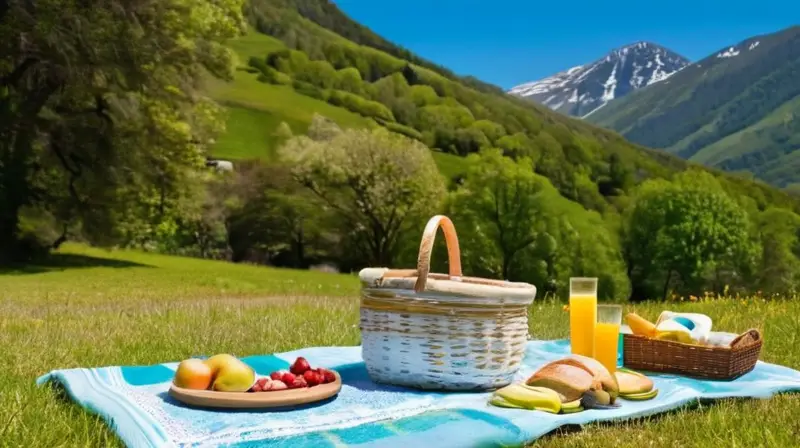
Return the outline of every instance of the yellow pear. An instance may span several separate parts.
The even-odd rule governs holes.
[[[229,354],[219,354],[212,356],[205,360],[205,364],[209,366],[214,374],[215,376],[219,369],[223,366],[239,360],[235,357]]]
[[[254,370],[236,357],[225,361],[217,371],[211,388],[216,391],[229,392],[245,392],[252,387],[256,379],[256,374]]]

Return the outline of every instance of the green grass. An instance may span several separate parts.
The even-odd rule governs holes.
[[[275,269],[123,251],[111,252],[68,244],[47,264],[0,271],[0,366],[5,366],[0,381],[0,446],[118,446],[120,442],[102,421],[68,401],[56,388],[34,386],[36,377],[53,369],[110,365],[143,365],[184,359],[191,356],[226,352],[241,356],[287,351],[307,346],[359,345],[358,281],[355,276]],[[626,423],[590,425],[583,430],[557,432],[539,440],[534,446],[792,446],[800,433],[800,395],[786,395],[767,400],[729,400]],[[662,309],[702,312],[714,317],[716,328],[740,332],[752,326],[763,329],[766,341],[761,360],[800,368],[800,302],[731,299],[708,301],[626,305],[626,309],[653,320]],[[538,298],[529,310],[531,335],[542,340],[568,336],[568,314],[559,302]]]
[[[286,48],[284,43],[278,39],[258,32],[250,27],[245,35],[231,40],[227,44],[236,54],[239,60],[239,65],[246,65],[250,57],[265,57],[268,53]]]

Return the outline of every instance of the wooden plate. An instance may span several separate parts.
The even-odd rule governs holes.
[[[202,407],[236,409],[271,408],[296,406],[321,401],[338,394],[342,385],[341,378],[338,372],[334,372],[336,378],[334,382],[301,389],[290,389],[279,391],[255,392],[224,392],[181,388],[172,384],[168,393],[177,400],[188,405]]]

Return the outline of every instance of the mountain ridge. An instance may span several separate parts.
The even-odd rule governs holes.
[[[576,117],[586,117],[616,98],[623,97],[631,92],[664,80],[690,64],[689,60],[681,55],[665,47],[650,41],[642,40],[610,50],[607,54],[589,63],[576,66],[539,80],[521,84],[511,88],[506,92],[512,95],[528,99],[546,106],[553,110]]]
[[[797,100],[800,95],[800,26],[794,26],[772,33],[760,34],[721,48],[685,68],[665,82],[656,84],[609,103],[586,119],[590,122],[616,131],[633,142],[667,151],[688,160],[731,171],[747,170],[763,180],[781,188],[800,181],[800,164],[800,158],[790,155],[800,148],[800,104]]]

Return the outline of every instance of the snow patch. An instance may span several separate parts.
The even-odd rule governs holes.
[[[612,101],[615,97],[615,93],[617,80],[616,78],[617,64],[615,64],[609,77],[606,81],[604,85],[604,92],[602,98],[603,101]]]
[[[572,90],[572,94],[567,101],[570,103],[576,103],[578,100],[578,96],[577,89]]]
[[[748,50],[752,50],[756,48],[759,44],[761,42],[757,41],[754,41],[756,42],[751,43],[748,49]]]
[[[647,83],[648,86],[652,84],[663,80],[668,76],[666,72],[661,68],[665,65],[662,61],[660,57],[660,53],[656,53],[655,56],[655,62],[654,60],[656,66],[652,72],[650,78]]]
[[[740,54],[739,50],[735,49],[735,47],[730,47],[729,49],[724,52],[717,54],[716,58],[729,58],[734,57]]]

